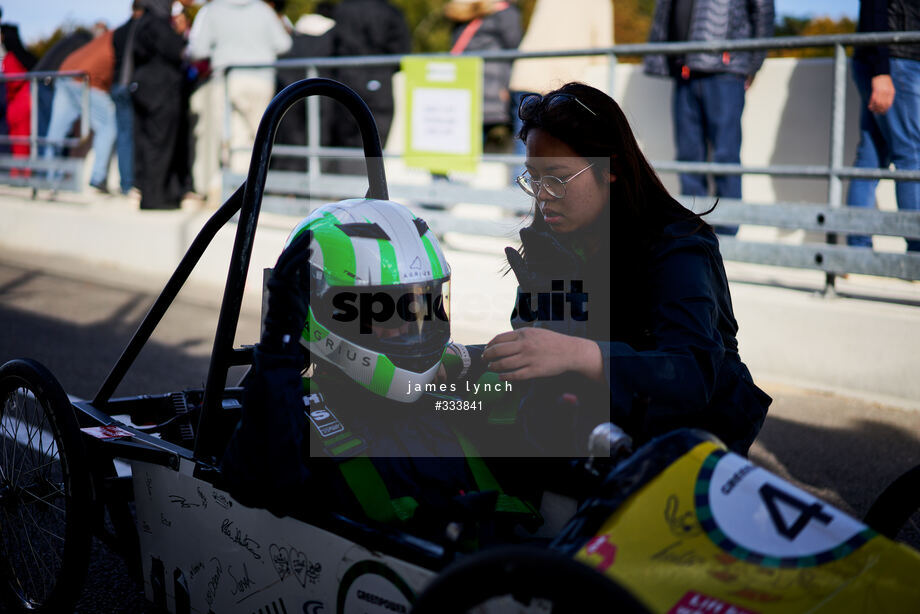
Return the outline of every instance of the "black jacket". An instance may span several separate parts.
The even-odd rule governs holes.
[[[38,61],[35,65],[32,70],[37,71],[57,71],[60,66],[66,57],[76,50],[92,40],[92,34],[85,30],[80,29],[66,36],[52,46]]]
[[[920,30],[920,4],[915,0],[888,0],[888,30],[899,32]],[[895,57],[916,60],[920,60],[920,44],[913,43],[909,44],[898,44],[890,46],[890,56]]]
[[[330,511],[358,518],[365,513],[338,467],[361,451],[371,459],[391,498],[414,497],[422,507],[423,512],[453,508],[455,497],[476,488],[461,447],[443,414],[435,413],[433,398],[426,396],[412,404],[390,401],[366,391],[354,382],[335,376],[325,378],[322,389],[322,405],[303,391],[301,377],[302,358],[299,348],[287,355],[265,353],[257,346],[244,397],[242,419],[234,432],[222,462],[224,485],[233,496],[246,505],[267,508],[278,514],[300,514],[306,511]],[[335,458],[324,453],[324,442],[310,424],[305,411],[330,410],[344,426],[348,435],[361,443],[349,455]]]
[[[129,84],[132,81],[134,69],[134,61],[133,52],[134,44],[131,44],[132,56],[130,59],[130,64],[125,70],[126,52],[127,52],[131,36],[136,40],[136,32],[139,24],[137,20],[133,18],[116,28],[113,34],[113,44],[115,60],[114,71],[113,84],[120,84],[122,72],[126,71],[127,82],[123,85]]]
[[[888,32],[888,0],[861,0],[860,5],[857,32],[863,33],[870,32]],[[872,76],[889,73],[889,51],[887,46],[858,46],[854,52],[854,59],[868,65]]]
[[[694,0],[687,40],[701,42],[738,39],[765,38],[773,35],[774,23],[774,0]],[[715,73],[731,73],[752,77],[760,68],[766,55],[765,51],[747,52],[740,51],[728,53],[690,53],[676,63],[686,65],[692,71]],[[658,0],[649,36],[649,42],[668,42],[672,7],[672,0]],[[647,55],[644,60],[645,70],[648,74],[659,76],[675,76],[674,69],[675,62],[662,55]]]
[[[539,237],[546,244],[555,243],[552,254],[543,254],[544,261],[560,268],[547,274],[537,262],[537,277],[524,285],[546,293],[567,267],[566,291],[571,279],[583,279],[589,305],[587,321],[579,322],[569,315],[563,320],[541,319],[529,323],[513,318],[512,327],[536,326],[596,341],[603,357],[606,385],[600,385],[573,373],[523,383],[520,416],[526,438],[539,455],[563,456],[584,455],[589,431],[601,421],[611,420],[629,432],[639,442],[680,427],[695,427],[711,431],[735,451],[745,454],[759,431],[771,399],[756,386],[738,353],[737,330],[728,285],[716,237],[708,229],[694,232],[698,223],[688,220],[666,226],[661,236],[636,254],[616,247],[629,238],[611,236],[613,273],[600,262],[586,262],[552,237]],[[522,232],[525,248],[534,241]],[[577,408],[572,409],[573,400],[566,393],[577,396]],[[536,262],[535,256],[528,256],[527,261]],[[547,287],[533,288],[535,282]]]
[[[139,20],[135,31],[134,58],[135,65],[133,80],[138,86],[133,95],[135,104],[142,109],[154,109],[166,104],[176,105],[181,98],[181,89],[184,77],[182,66],[182,55],[185,45],[184,38],[173,30],[168,18],[158,17],[147,11]]]
[[[344,0],[335,7],[333,15],[336,25],[334,29],[333,56],[341,56],[407,54],[411,49],[411,39],[404,15],[400,10],[385,0]],[[336,71],[335,78],[354,89],[368,105],[375,115],[382,113],[392,114],[394,106],[392,87],[392,76],[398,69],[398,65],[342,68]]]
[[[857,32],[899,32],[920,30],[920,4],[907,0],[861,0]],[[859,46],[854,52],[854,59],[868,65],[871,76],[889,74],[889,56],[915,60],[920,60],[920,43],[883,46]]]
[[[293,47],[287,52],[278,58],[282,59],[318,58],[331,56],[333,51],[334,29],[317,36],[296,32],[291,35]],[[298,101],[285,115],[279,126],[275,143],[287,145],[306,145],[308,141],[305,101]],[[320,106],[321,130],[320,145],[330,146],[330,139],[337,103],[326,97],[320,97]],[[283,68],[277,70],[277,87],[278,91],[307,77],[304,68]],[[307,168],[306,159],[302,158],[272,156],[271,168],[277,170],[287,170],[305,172]],[[327,68],[318,71],[318,77],[331,77],[330,72]]]

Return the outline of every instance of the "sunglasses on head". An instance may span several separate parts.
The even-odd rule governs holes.
[[[541,108],[545,111],[552,111],[558,108],[562,104],[573,101],[596,118],[598,114],[572,94],[558,92],[543,96],[539,94],[530,94],[525,96],[521,102],[518,111],[519,118],[525,121],[533,117],[537,110]]]

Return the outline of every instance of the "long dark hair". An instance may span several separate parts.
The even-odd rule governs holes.
[[[646,244],[660,235],[665,226],[680,220],[696,220],[699,224],[691,231],[712,230],[699,216],[683,206],[670,195],[640,149],[622,109],[610,96],[596,88],[573,81],[547,94],[536,104],[527,105],[522,117],[523,125],[517,137],[524,141],[532,130],[539,129],[564,142],[582,157],[598,162],[592,170],[600,181],[608,170],[617,177],[610,185],[610,203],[598,221],[584,232],[603,243],[608,242],[611,217],[615,213],[618,221],[628,229],[625,235],[633,245]],[[530,228],[540,231],[550,230],[538,206],[534,203]]]

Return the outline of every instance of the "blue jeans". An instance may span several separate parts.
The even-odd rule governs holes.
[[[53,101],[54,89],[54,85],[50,83],[46,83],[42,80],[38,80],[38,137],[46,137],[48,129]]]
[[[718,73],[692,77],[688,79],[674,78],[672,107],[674,136],[678,161],[704,162],[709,159],[710,148],[712,162],[740,164],[741,133],[741,119],[745,101],[744,76],[727,73]],[[715,175],[715,196],[733,199],[741,199],[741,175]],[[681,194],[689,196],[709,196],[707,174],[680,174]],[[722,234],[735,235],[739,226],[716,226],[716,230]]]
[[[130,191],[134,184],[134,141],[133,137],[134,109],[130,91],[128,85],[114,84],[111,90],[111,97],[115,105],[115,115],[117,131],[116,140],[116,148],[120,181],[120,189],[123,194]]]
[[[897,170],[920,170],[920,61],[891,57],[890,62],[890,73],[895,90],[895,97],[891,108],[884,114],[872,114],[867,107],[871,92],[871,75],[867,66],[858,60],[852,61],[853,78],[861,99],[860,134],[854,167],[887,169],[892,162]],[[847,206],[870,208],[875,206],[875,191],[878,180],[851,180],[847,197]],[[896,199],[899,210],[920,210],[920,182],[899,180],[896,184]],[[863,235],[851,235],[846,239],[849,246],[872,247],[871,237]],[[920,239],[907,239],[907,251],[920,251]]]
[[[95,152],[95,159],[89,182],[94,185],[106,185],[108,164],[111,157],[116,131],[114,103],[108,93],[102,90],[90,87],[89,92],[89,100],[90,126],[94,134],[93,145]],[[81,104],[83,92],[86,85],[81,81],[65,78],[56,83],[48,132],[48,140],[63,140],[68,134],[74,121],[78,119],[81,113]],[[52,159],[60,153],[61,147],[57,145],[46,145],[43,155],[47,159]]]

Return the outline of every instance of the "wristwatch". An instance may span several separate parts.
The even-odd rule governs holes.
[[[466,376],[471,365],[471,360],[470,353],[464,345],[451,341],[448,348],[453,350],[456,355],[460,357],[462,364],[461,372],[457,375],[457,380],[459,380]]]

